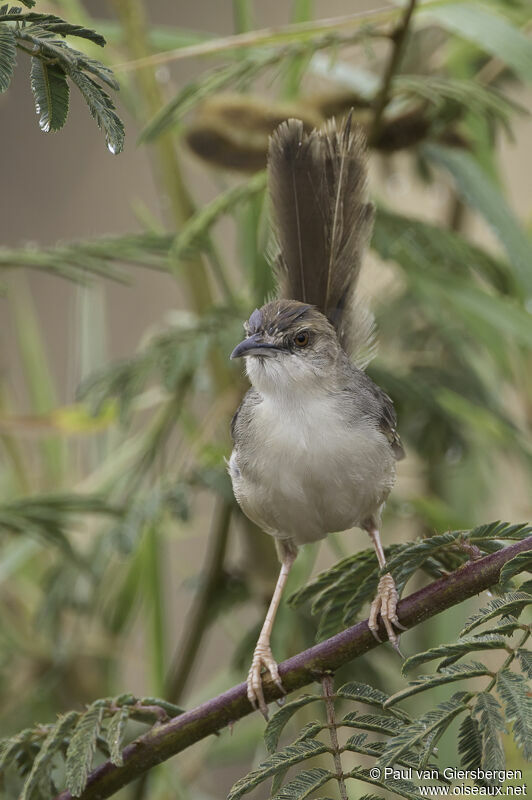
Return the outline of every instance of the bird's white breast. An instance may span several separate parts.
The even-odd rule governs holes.
[[[254,408],[245,440],[236,446],[230,461],[230,471],[236,495],[246,514],[270,533],[280,536],[291,536],[298,544],[319,539],[329,532],[348,529],[376,513],[390,490],[394,477],[394,461],[388,443],[382,433],[367,420],[356,421],[346,425],[346,415],[330,395],[324,392],[310,397],[304,393],[289,396],[285,403],[277,397],[265,397]]]

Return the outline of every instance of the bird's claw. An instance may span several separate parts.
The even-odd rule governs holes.
[[[247,696],[254,709],[258,708],[266,720],[268,720],[268,709],[265,701],[262,680],[262,669],[265,668],[269,673],[272,680],[279,689],[284,695],[285,691],[280,678],[277,664],[272,655],[270,646],[259,642],[256,646],[247,679]]]
[[[377,595],[371,605],[368,626],[376,640],[381,642],[378,632],[378,618],[379,612],[383,622],[390,642],[396,651],[403,657],[399,647],[399,637],[395,631],[394,626],[400,630],[406,630],[406,628],[399,622],[396,611],[398,599],[398,593],[392,575],[388,573],[380,578],[377,591]]]

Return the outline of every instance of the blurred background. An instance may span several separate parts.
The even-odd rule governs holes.
[[[235,506],[223,461],[230,453],[229,422],[247,383],[227,357],[241,337],[241,322],[274,290],[268,260],[267,206],[262,178],[268,134],[284,118],[297,115],[310,127],[352,109],[370,137],[370,187],[379,215],[360,287],[377,317],[379,350],[368,371],[394,398],[407,455],[384,517],[385,544],[499,519],[517,522],[530,519],[530,342],[532,182],[531,62],[508,37],[497,44],[490,13],[515,30],[529,27],[525,3],[439,4],[439,11],[416,8],[402,56],[381,95],[391,48],[388,32],[398,10],[372,16],[382,3],[336,0],[200,2],[59,0],[38,7],[100,30],[109,42],[104,50],[82,43],[114,70],[121,87],[117,105],[126,127],[126,149],[114,157],[73,90],[67,126],[49,136],[40,132],[29,87],[29,60],[19,53],[14,81],[0,100],[2,160],[0,347],[0,737],[105,696],[131,692],[138,697],[159,696],[189,708],[243,679],[278,569],[271,540],[245,520]],[[156,769],[147,784],[122,791],[122,797],[223,799],[234,780],[263,756],[262,719],[257,714]],[[368,545],[361,532],[353,531],[304,548],[289,583],[292,591],[337,559]],[[283,605],[273,640],[278,661],[314,643],[318,622],[308,609]],[[346,676],[393,691],[402,685],[396,655],[385,646],[345,669]],[[457,635],[457,619],[474,610],[474,600],[403,635],[407,654]],[[162,59],[144,68],[130,63],[142,57],[272,27],[270,39],[260,34],[238,49]],[[278,26],[315,21],[313,38],[278,37]],[[361,21],[320,29],[318,21],[357,13]],[[441,741],[442,760],[456,764],[454,742]],[[509,767],[520,759],[507,742]]]

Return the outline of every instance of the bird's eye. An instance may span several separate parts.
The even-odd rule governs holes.
[[[306,331],[302,331],[295,335],[294,339],[294,343],[297,347],[302,348],[308,345],[309,341],[309,333]]]

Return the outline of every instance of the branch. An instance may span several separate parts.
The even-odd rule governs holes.
[[[196,708],[152,729],[127,746],[123,752],[123,766],[116,766],[108,761],[92,772],[87,785],[79,800],[102,800],[109,797],[150,769],[197,742],[250,714],[252,710],[246,695],[246,684],[242,683]],[[469,562],[451,574],[443,577],[405,598],[398,604],[398,616],[404,627],[411,628],[497,583],[502,566],[518,554],[532,549],[532,535],[525,539],[480,559]],[[365,620],[287,660],[278,667],[286,692],[291,692],[313,682],[326,671],[334,671],[344,664],[378,646]],[[277,687],[265,678],[265,697],[268,702],[278,698],[282,695]],[[65,790],[54,800],[73,800],[72,795]]]
[[[400,64],[403,54],[411,18],[415,8],[417,0],[408,0],[403,16],[398,26],[393,35],[393,43],[391,53],[385,69],[380,90],[375,102],[374,118],[368,139],[370,145],[377,141],[381,128],[384,112],[388,103],[391,85],[396,72]]]

